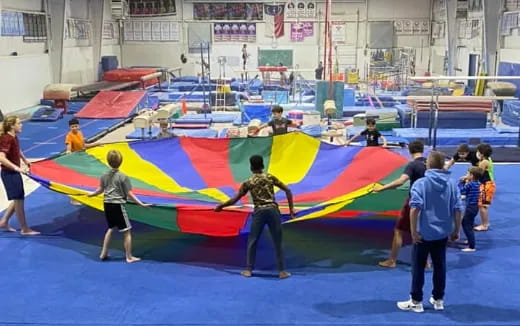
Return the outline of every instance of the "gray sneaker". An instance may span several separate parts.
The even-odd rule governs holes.
[[[444,310],[444,301],[442,299],[436,300],[432,297],[430,297],[429,301],[433,306],[435,311],[440,311]]]

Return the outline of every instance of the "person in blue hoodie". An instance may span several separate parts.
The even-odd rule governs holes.
[[[444,169],[445,155],[439,152],[431,152],[427,159],[427,170],[424,177],[416,181],[411,189],[410,212],[411,233],[414,244],[412,251],[412,279],[411,296],[409,300],[396,303],[399,309],[417,312],[423,312],[423,292],[425,265],[429,254],[433,265],[433,295],[429,300],[435,310],[443,310],[446,279],[446,250],[448,237],[455,242],[459,237],[462,207],[460,193],[455,180],[450,179],[450,172]]]

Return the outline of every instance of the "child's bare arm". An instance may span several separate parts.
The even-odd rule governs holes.
[[[150,204],[146,204],[139,200],[132,191],[128,191],[128,197],[130,197],[130,199],[139,205],[143,207],[149,207],[152,205]]]
[[[220,212],[224,207],[230,206],[234,204],[241,198],[247,194],[247,189],[243,186],[242,185],[239,191],[235,196],[231,198],[227,201],[216,206],[215,209],[216,212]]]
[[[455,160],[456,159],[452,158],[444,165],[444,169],[447,170],[452,166],[455,164]]]
[[[88,197],[92,197],[96,196],[100,194],[104,191],[103,187],[99,186],[101,187],[99,187],[93,192],[87,194]]]
[[[408,175],[403,173],[400,177],[389,183],[383,186],[376,186],[373,191],[377,193],[377,192],[381,192],[386,190],[393,189],[397,188],[401,186],[407,181],[409,180],[409,176]]]
[[[29,166],[30,168],[30,164],[31,164],[27,159],[21,150],[20,151],[20,156],[22,160],[28,168]]]
[[[358,135],[355,135],[346,141],[346,145],[348,145],[355,140],[361,136],[361,134],[356,134]]]
[[[71,143],[67,143],[66,146],[66,153],[68,154],[72,152],[72,148]]]
[[[382,135],[381,134],[381,138],[383,141],[383,147],[386,147],[387,145],[387,139]]]
[[[20,173],[26,173],[26,170],[23,169],[19,167],[10,161],[6,156],[4,152],[0,152],[0,163],[5,166],[10,167],[11,169]]]

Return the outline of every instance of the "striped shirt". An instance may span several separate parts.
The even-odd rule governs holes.
[[[466,183],[461,181],[460,183],[459,181],[459,188],[462,196],[465,196],[466,204],[468,206],[477,206],[478,204],[480,193],[480,182],[474,181],[473,181]]]

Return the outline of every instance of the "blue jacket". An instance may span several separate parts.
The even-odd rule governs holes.
[[[411,190],[411,194],[410,207],[415,208],[420,210],[417,225],[417,231],[425,241],[430,241],[444,239],[450,235],[454,229],[454,215],[456,211],[462,211],[462,205],[459,190],[455,182],[450,179],[450,172],[443,170],[435,170],[431,169],[426,171],[425,176],[414,183]]]

